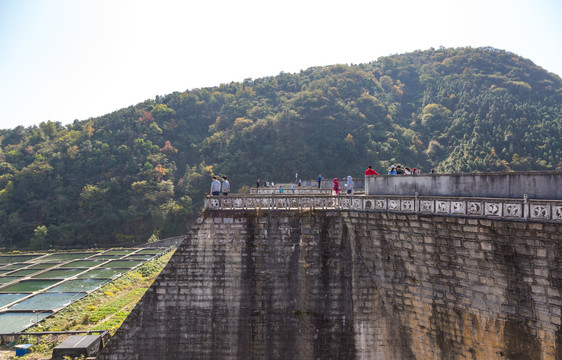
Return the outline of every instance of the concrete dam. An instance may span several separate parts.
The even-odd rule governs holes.
[[[545,174],[525,174],[516,180],[504,175],[486,174],[471,180],[474,197],[460,192],[465,180],[453,179],[457,184],[448,194],[436,194],[431,191],[443,191],[450,178],[410,177],[412,193],[377,195],[376,184],[394,181],[389,177],[365,180],[365,194],[333,196],[303,189],[301,194],[258,194],[208,198],[199,222],[179,247],[166,267],[98,357],[102,359],[481,359],[547,360],[562,359],[562,199],[559,195],[562,183],[562,171]],[[520,181],[527,192],[519,197],[478,197],[480,187],[491,182],[514,194]],[[559,186],[548,193],[542,188],[546,181],[547,186]],[[443,182],[433,190],[423,184]]]

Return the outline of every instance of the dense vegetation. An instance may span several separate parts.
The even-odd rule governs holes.
[[[491,48],[460,48],[422,51],[385,57],[368,64],[309,68],[297,74],[282,73],[275,76],[160,96],[101,117],[66,125],[51,121],[27,128],[0,130],[0,247],[69,247],[95,243],[117,246],[145,240],[150,236],[162,237],[183,232],[186,218],[197,214],[212,174],[228,175],[234,190],[255,183],[257,176],[264,180],[291,181],[296,171],[304,179],[313,179],[320,171],[325,177],[360,176],[367,163],[382,172],[393,162],[420,168],[424,173],[435,167],[441,172],[459,172],[562,169],[562,79],[511,53]]]

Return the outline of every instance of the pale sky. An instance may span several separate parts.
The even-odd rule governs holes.
[[[0,0],[0,129],[28,126],[51,120],[65,124],[98,116],[165,94],[237,81],[277,75],[281,72],[296,72],[313,66],[365,63],[387,55],[439,47],[490,46],[512,52],[529,59],[548,71],[562,76],[562,1],[558,0],[372,0],[368,1],[262,0],[199,1],[145,0]]]

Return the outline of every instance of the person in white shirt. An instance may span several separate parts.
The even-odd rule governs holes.
[[[353,194],[354,182],[353,184],[352,176],[347,176],[347,181],[346,186],[347,190],[347,194]]]

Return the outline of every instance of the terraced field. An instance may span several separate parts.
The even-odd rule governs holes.
[[[140,266],[145,262],[161,255],[166,252],[169,248],[152,248],[146,249],[136,248],[120,249],[100,251],[93,251],[21,255],[6,255],[0,256],[0,334],[7,334],[22,331],[82,298],[103,285],[111,282],[127,272]]]

